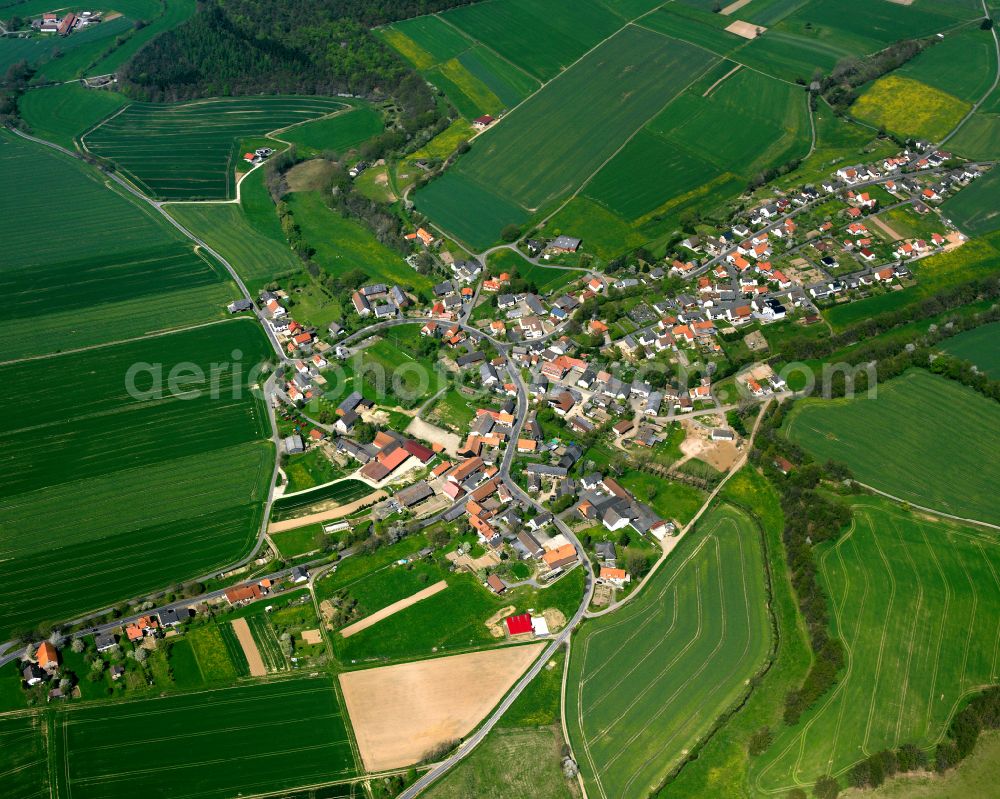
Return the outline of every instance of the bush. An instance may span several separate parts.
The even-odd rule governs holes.
[[[838,781],[833,777],[828,775],[820,778],[813,787],[813,795],[819,799],[835,799],[839,795],[840,787]]]

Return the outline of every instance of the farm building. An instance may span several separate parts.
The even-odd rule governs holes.
[[[510,636],[529,634],[533,632],[532,621],[530,614],[524,613],[518,615],[507,617],[505,623]]]
[[[395,494],[395,499],[404,507],[409,508],[418,504],[433,495],[433,491],[427,482],[422,481],[401,490]]]
[[[59,662],[59,656],[56,647],[47,641],[41,644],[36,651],[35,656],[39,666],[46,669],[52,669],[58,666]]]
[[[490,574],[486,581],[489,588],[497,595],[503,594],[507,589],[506,584],[496,574]]]

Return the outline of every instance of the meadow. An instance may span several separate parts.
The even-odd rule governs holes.
[[[360,105],[321,119],[299,125],[275,135],[277,138],[295,146],[299,154],[307,156],[320,154],[327,151],[342,154],[382,132],[384,126],[382,113],[368,105]]]
[[[971,108],[971,104],[965,102],[950,94],[899,74],[890,74],[878,79],[851,107],[850,114],[861,120],[903,136],[918,136],[937,142],[952,130]]]
[[[80,141],[89,152],[108,159],[146,194],[162,199],[225,199],[233,194],[236,165],[242,165],[242,152],[236,152],[240,141],[328,114],[344,107],[344,103],[332,98],[308,97],[251,97],[203,100],[174,104],[133,103],[85,134]]]
[[[73,159],[7,133],[0,133],[0,165],[9,186],[0,199],[0,216],[11,222],[4,236],[5,267],[0,274],[0,290],[6,298],[0,361],[94,345],[219,319],[238,291],[221,267],[199,253],[150,208],[140,206],[103,183],[99,174]],[[25,335],[24,324],[31,321],[31,335]]]
[[[995,322],[961,333],[943,343],[942,349],[951,355],[971,361],[985,373],[993,379],[1000,379],[1000,322]]]
[[[76,138],[85,132],[128,102],[124,95],[111,91],[87,89],[83,84],[74,82],[34,89],[25,93],[18,102],[20,115],[29,126],[32,135],[51,141],[71,150],[76,150]]]
[[[50,796],[47,749],[42,729],[46,719],[41,713],[10,717],[0,715],[0,750],[4,755],[3,762],[0,766],[0,795],[22,799],[39,799]]]
[[[978,178],[970,185],[945,200],[942,206],[942,211],[957,227],[968,235],[979,236],[1000,229],[1000,169],[993,168],[984,175]]]
[[[103,706],[77,706],[57,716],[64,742],[64,767],[59,770],[60,788],[80,799],[128,793],[138,780],[143,780],[143,792],[152,797],[198,796],[204,799],[228,797],[238,793],[270,793],[353,776],[358,773],[347,721],[329,677],[289,679]],[[233,734],[234,730],[252,731],[252,734]],[[155,772],[156,779],[142,779]]]
[[[329,274],[338,275],[353,269],[360,270],[369,276],[373,282],[382,282],[420,291],[429,290],[432,284],[430,277],[419,274],[404,261],[403,256],[382,244],[369,229],[354,220],[344,217],[328,208],[317,192],[296,192],[285,197],[301,230],[303,239],[315,249],[314,260]]]
[[[706,496],[704,492],[690,485],[671,481],[643,472],[633,470],[625,473],[620,479],[621,484],[626,488],[639,500],[646,503],[663,518],[676,520],[682,525],[688,523],[702,505]]]
[[[8,455],[3,461],[0,524],[11,533],[4,540],[5,579],[0,590],[0,612],[4,633],[110,605],[127,597],[198,576],[246,554],[256,537],[274,456],[266,412],[248,389],[249,367],[271,353],[265,336],[253,322],[244,320],[88,351],[48,364],[59,373],[58,387],[50,384],[43,402],[24,403],[20,398],[39,395],[38,374],[17,364],[0,367],[8,421],[0,438]],[[243,374],[227,370],[216,399],[202,383],[203,395],[195,398],[184,395],[197,384],[179,378],[176,392],[165,391],[161,398],[129,395],[126,376],[133,364],[161,364],[165,376],[178,364],[200,365],[207,372],[211,364],[232,362],[234,350],[242,352]],[[136,377],[135,387],[143,392],[155,387],[150,374]],[[234,383],[239,390],[236,396],[223,390]]]
[[[818,559],[820,580],[832,603],[834,633],[845,643],[847,666],[833,690],[822,697],[795,727],[781,729],[768,751],[754,764],[753,783],[758,789],[772,793],[808,784],[824,773],[843,775],[859,758],[907,743],[928,747],[936,742],[967,694],[997,680],[1000,550],[993,535],[915,515],[876,497],[855,498],[853,525],[835,544],[823,546]]]
[[[846,464],[857,480],[910,502],[961,517],[1000,524],[1000,505],[992,488],[1000,478],[1000,407],[968,388],[916,368],[895,379],[878,385],[877,399],[864,398],[827,400],[810,399],[799,402],[790,414],[786,428],[787,435],[820,462],[830,459]]]
[[[740,511],[724,505],[713,509],[635,599],[615,612],[585,623],[574,641],[569,665],[567,701],[569,735],[589,794],[593,797],[643,797],[655,791],[696,740],[707,732],[719,714],[746,692],[746,683],[764,662],[770,641],[760,537],[751,520]]]

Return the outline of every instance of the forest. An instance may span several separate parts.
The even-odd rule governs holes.
[[[119,80],[125,93],[145,100],[170,101],[209,96],[265,93],[352,94],[369,97],[392,96],[413,116],[432,108],[434,99],[423,81],[368,31],[370,26],[463,4],[461,0],[372,0],[361,3],[336,0],[201,0],[192,19],[154,39],[127,63]]]

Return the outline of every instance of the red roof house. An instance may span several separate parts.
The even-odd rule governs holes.
[[[509,635],[514,636],[533,632],[530,614],[524,613],[519,615],[507,617],[505,620]]]

